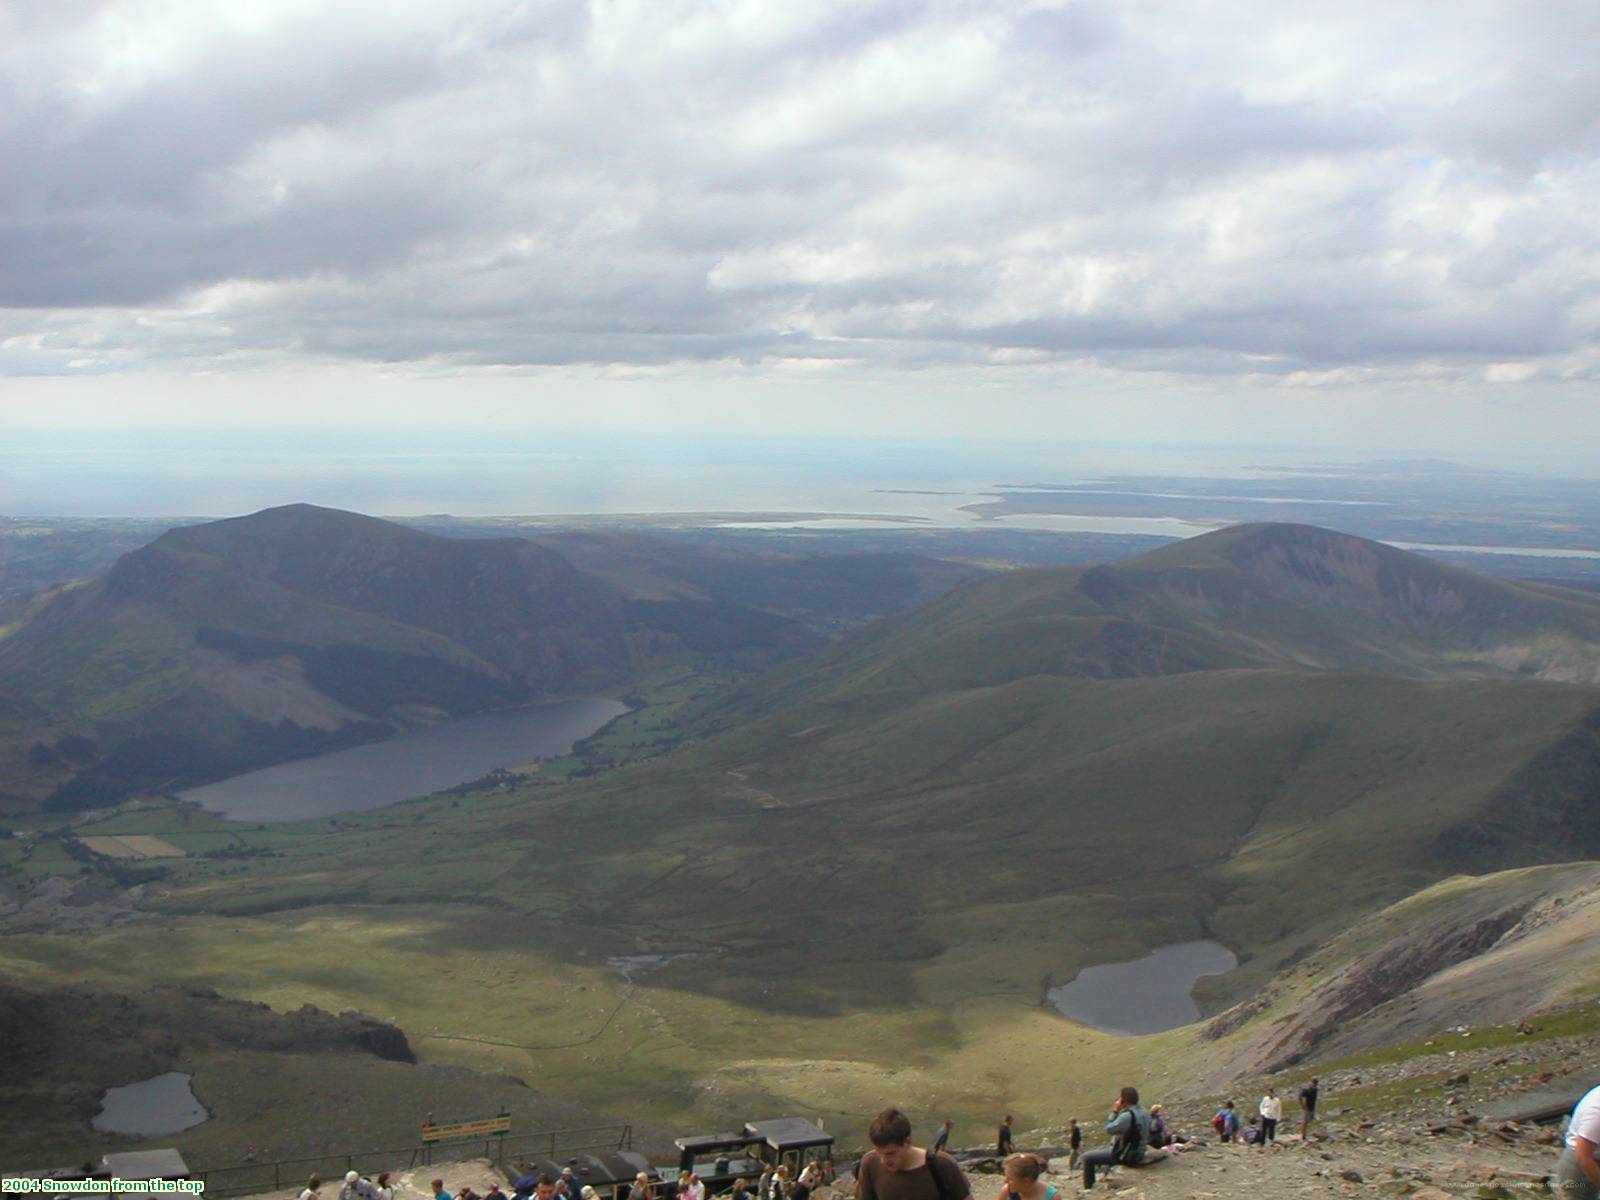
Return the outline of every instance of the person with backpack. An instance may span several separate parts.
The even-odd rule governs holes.
[[[948,1154],[931,1152],[912,1144],[910,1119],[899,1109],[891,1107],[881,1111],[869,1125],[868,1136],[874,1148],[863,1156],[857,1170],[855,1200],[971,1200],[971,1188],[959,1165]]]
[[[1112,1146],[1106,1149],[1090,1151],[1082,1156],[1083,1186],[1087,1190],[1093,1187],[1097,1167],[1116,1165],[1137,1166],[1144,1162],[1150,1134],[1149,1115],[1139,1104],[1138,1090],[1130,1085],[1121,1089],[1106,1123],[1106,1130],[1113,1138]]]
[[[1239,1128],[1239,1120],[1232,1100],[1228,1100],[1212,1119],[1212,1125],[1220,1140],[1224,1144],[1231,1144],[1237,1139]]]

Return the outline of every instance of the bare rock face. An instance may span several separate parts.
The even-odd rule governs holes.
[[[1308,1061],[1357,1052],[1380,1044],[1412,1041],[1464,1022],[1475,1025],[1511,1024],[1536,1011],[1569,1003],[1573,983],[1600,962],[1600,865],[1591,862],[1527,868],[1443,881],[1372,917],[1320,949],[1268,989],[1213,1018],[1200,1032],[1203,1039],[1231,1046],[1232,1069],[1275,1071]],[[1467,1087],[1472,1073],[1456,1071],[1450,1086]]]

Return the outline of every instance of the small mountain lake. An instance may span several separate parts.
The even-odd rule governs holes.
[[[192,1092],[190,1074],[169,1072],[141,1082],[109,1089],[103,1094],[100,1111],[92,1119],[93,1128],[106,1132],[144,1136],[156,1136],[180,1132],[208,1120],[211,1114]]]
[[[620,701],[604,698],[585,698],[458,719],[379,742],[283,763],[184,791],[180,797],[233,820],[266,822],[302,820],[373,808],[427,794],[478,778],[495,769],[527,764],[537,757],[558,756],[629,709]]]
[[[1227,973],[1239,965],[1235,954],[1213,941],[1192,941],[1162,947],[1137,960],[1091,967],[1081,971],[1071,982],[1049,989],[1046,996],[1053,1007],[1070,1019],[1114,1035],[1127,1036],[1160,1032],[1192,1023],[1202,1016],[1191,994],[1198,979]]]

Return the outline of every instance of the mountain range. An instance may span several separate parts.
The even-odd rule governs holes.
[[[170,803],[74,820],[77,832],[156,833],[195,849],[163,863],[155,922],[98,933],[91,952],[49,937],[7,946],[21,968],[53,982],[98,962],[158,973],[182,938],[189,979],[254,998],[302,997],[314,962],[315,1001],[333,1010],[369,1004],[438,1061],[493,1062],[592,1104],[622,1094],[654,1116],[813,1106],[833,1117],[882,1102],[884,1069],[924,1107],[1054,1113],[1064,1086],[1097,1092],[1139,1064],[1203,1082],[1426,1034],[1441,1022],[1493,1020],[1593,999],[1593,915],[1600,911],[1600,594],[1486,577],[1326,529],[1290,525],[1238,526],[1111,565],[968,576],[948,563],[767,558],[743,574],[725,553],[625,535],[469,547],[345,514],[289,509],[167,535],[96,580],[37,600],[0,649],[12,728],[59,722],[45,746],[86,781],[157,737],[272,725],[239,706],[273,701],[352,719],[287,727],[339,736],[609,678],[623,688],[642,663],[698,654],[745,662],[744,683],[662,711],[679,736],[655,757],[568,782],[539,777],[356,815],[337,824],[243,831]],[[1048,991],[1084,969],[1198,937],[1224,942],[1241,964],[1195,989],[1207,1020],[1191,1029],[1113,1045],[1050,1012]],[[194,852],[215,839],[242,841],[225,861]]]
[[[565,538],[560,550],[519,537],[445,537],[358,514],[298,504],[227,520],[178,528],[119,558],[106,574],[33,597],[0,634],[0,787],[14,810],[44,797],[51,808],[70,811],[114,802],[141,788],[168,787],[388,735],[397,729],[485,709],[598,690],[621,690],[660,662],[711,657],[750,669],[821,645],[815,617],[855,622],[886,610],[917,603],[973,569],[904,555],[765,554],[742,575],[707,552],[688,553],[664,539]]]

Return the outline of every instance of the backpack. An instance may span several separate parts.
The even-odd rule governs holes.
[[[1112,1148],[1113,1159],[1115,1163],[1127,1165],[1142,1163],[1149,1135],[1148,1122],[1142,1129],[1137,1106],[1122,1110],[1130,1116],[1130,1125],[1125,1133],[1117,1135]]]
[[[1211,1124],[1219,1137],[1226,1135],[1227,1120],[1224,1112],[1220,1111],[1213,1117]]]

